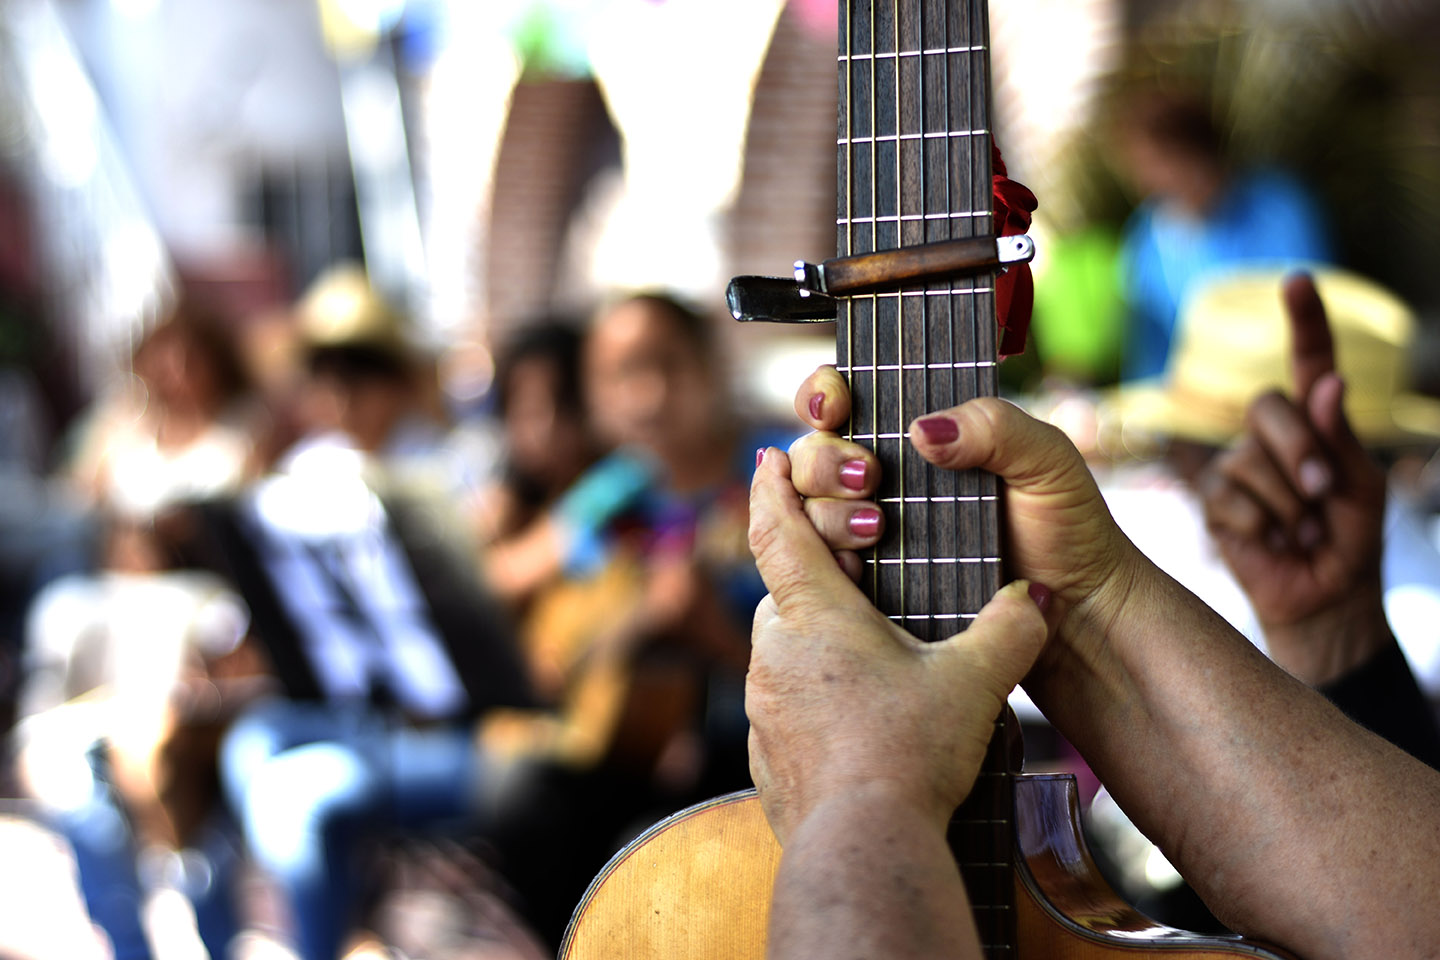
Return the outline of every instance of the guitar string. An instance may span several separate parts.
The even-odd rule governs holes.
[[[989,49],[988,8],[983,0],[972,5],[973,29],[969,41],[982,49],[972,60],[972,95],[969,99],[972,111],[979,110],[981,115],[968,118],[981,122],[970,126],[991,130],[991,105],[989,99]],[[978,157],[972,155],[972,170],[981,182],[974,184],[975,209],[992,209],[988,232],[995,235],[992,133],[988,133],[977,141],[982,151]],[[997,313],[998,301],[993,291],[982,299],[972,298],[967,301],[971,310],[980,313],[973,326],[977,337],[984,323],[984,358],[995,357],[998,337]],[[1009,742],[1010,714],[1005,708],[998,719],[998,733],[992,740],[992,748],[1000,757],[996,766],[1003,776],[1000,781],[1006,791],[1013,791],[1013,780],[1005,745]],[[976,504],[973,508],[977,514],[978,528],[988,543],[998,546],[998,504]],[[978,382],[984,377],[987,396],[997,393],[996,367],[983,369],[976,368],[966,373]],[[977,574],[982,585],[981,596],[986,600],[1002,575],[983,568]],[[1013,872],[1013,864],[1008,844],[1000,843],[993,858],[1002,862],[1004,873]],[[982,479],[977,475],[974,492],[979,495],[999,484],[993,477]],[[996,929],[1006,941],[1013,939],[1013,927]],[[973,359],[982,359],[978,343]],[[1001,890],[1013,891],[1013,884],[1005,883]],[[989,284],[994,289],[999,275]]]
[[[897,462],[902,514],[899,547],[900,561],[898,610],[904,613],[910,609],[906,565],[909,532],[907,528],[908,514],[903,499],[906,495],[908,479],[908,443],[902,440],[897,443]],[[895,57],[891,62],[894,91],[893,125],[896,137],[903,131],[902,96],[903,69],[901,61]],[[904,213],[902,190],[903,186],[903,144],[897,139],[894,144],[894,202],[897,217]],[[905,304],[901,301],[895,304],[895,342],[898,362],[903,363],[906,356],[906,329]],[[906,386],[903,374],[898,378],[896,431],[903,431],[906,420]],[[892,0],[890,13],[893,50],[900,51],[901,0]],[[904,222],[896,220],[896,248],[905,247]]]
[[[880,143],[870,145],[870,216],[877,216],[880,211]],[[870,295],[870,352],[874,362],[880,360],[880,298]],[[870,422],[876,433],[881,433],[880,412],[880,373],[870,373]],[[870,134],[873,138],[878,133],[876,105],[878,101],[876,58],[870,57]],[[870,43],[870,53],[876,52],[876,0],[870,0],[870,17],[867,24]],[[879,220],[870,227],[870,244],[865,252],[880,249],[880,224]],[[879,601],[886,582],[880,575],[880,563],[873,566],[876,571],[876,600]],[[884,454],[878,438],[874,447],[877,458]],[[876,558],[880,557],[884,547],[876,543]],[[904,523],[904,515],[901,511],[900,525]]]
[[[945,95],[942,127],[948,131],[956,125],[950,121],[953,105],[950,78],[951,48],[953,44],[950,36],[951,16],[950,4],[946,3],[942,12],[944,19],[944,48],[947,52],[943,55]],[[947,298],[946,320],[948,347],[948,354],[952,363],[960,360],[955,341],[956,297]],[[951,188],[954,171],[953,149],[954,138],[945,137],[946,159],[946,210],[955,209]],[[952,368],[949,377],[948,399],[952,405],[959,400],[957,379],[959,375],[958,368]],[[958,600],[962,596],[960,575],[958,570],[952,575],[957,607],[964,607]],[[946,239],[953,239],[959,226],[952,219],[946,222]],[[961,485],[952,479],[947,486],[958,496],[963,493]],[[959,286],[969,286],[967,282]],[[959,517],[958,509],[954,516]]]
[[[853,47],[854,19],[851,0],[846,0],[839,12],[846,55],[843,68],[844,93],[843,120],[845,136],[845,172],[843,185],[836,184],[844,189],[844,203],[846,215],[844,225],[843,248],[838,251],[842,255],[854,254],[854,200],[856,177],[855,162],[856,146],[854,140],[854,110],[853,85],[855,64]],[[846,362],[853,366],[855,362],[855,298],[844,298],[844,332]],[[853,410],[847,429],[848,437],[853,440],[855,432],[855,414]],[[878,573],[872,577],[870,593],[874,597],[878,584]],[[856,378],[853,372],[846,378],[853,384]]]
[[[986,206],[981,200],[977,175],[981,172],[979,160],[973,148],[974,141],[967,141],[966,148],[970,155],[966,170],[970,180],[967,206],[974,211]],[[972,298],[965,306],[971,332],[970,359],[977,360],[981,357],[980,343],[981,337],[980,325],[986,320]],[[977,64],[973,56],[968,62],[969,95],[966,99],[966,115],[961,118],[963,127],[973,128],[977,110],[983,110],[983,106],[975,99]],[[966,398],[977,396],[980,392],[978,379],[970,370],[960,373],[967,385]],[[977,474],[971,470],[961,482],[966,491],[978,494]],[[976,39],[973,32],[977,24],[972,14],[965,39],[968,45],[974,46]],[[977,601],[983,596],[984,590],[966,591],[962,588],[961,596],[972,595]],[[971,220],[972,233],[985,233],[976,220]],[[975,534],[979,534],[982,528],[977,524],[973,527]],[[979,518],[972,512],[972,520]],[[974,279],[967,281],[972,286]],[[961,603],[968,608],[970,603]]]
[[[957,362],[962,360],[961,347],[955,336],[955,322],[968,322],[972,347],[968,360],[979,361],[979,351],[972,348],[977,332],[977,318],[972,297],[959,301],[952,297],[949,302],[950,306],[952,338],[951,360]],[[965,173],[969,195],[962,198],[967,209],[977,209],[974,178],[974,155],[972,151],[967,160]],[[968,595],[964,588],[964,570],[956,563],[953,581],[957,596],[955,605],[963,611],[967,606],[963,599]],[[998,937],[991,923],[986,921],[983,946],[987,957],[995,957]],[[961,106],[950,98],[947,91],[946,129],[958,127],[969,128],[969,124],[956,124],[954,115]],[[962,395],[964,375],[958,367],[952,373],[952,402],[958,402]],[[967,480],[962,476],[955,479],[957,495],[965,496],[971,493]],[[945,46],[947,50],[954,45],[947,34],[953,13],[952,5],[947,2],[945,8],[947,31]],[[968,20],[963,27],[965,35],[959,42],[965,45],[972,45],[974,41],[970,28],[973,22]],[[967,80],[974,69],[974,61],[967,60],[964,64]],[[960,531],[962,513],[957,511],[955,518],[957,538]],[[947,76],[951,54],[946,54]],[[961,121],[972,120],[973,116],[960,116]],[[966,281],[963,286],[972,286],[974,281]],[[947,146],[953,142],[951,138],[946,138]],[[961,226],[960,233],[970,232]],[[988,754],[985,767],[990,767]],[[977,927],[981,918],[976,917]],[[953,164],[950,168],[953,177]],[[955,208],[947,204],[948,209]]]
[[[924,136],[932,131],[926,98],[926,59],[923,55],[916,60],[917,81],[918,129],[922,139],[914,142],[919,152],[919,209],[922,215],[930,211],[927,157],[928,143]],[[921,373],[920,415],[926,415],[930,409],[930,324],[929,298],[921,298],[919,302],[920,328],[922,335],[922,363],[926,364]],[[934,470],[922,464],[925,480],[923,493],[927,500],[927,520],[924,526],[926,556],[934,557],[933,528],[935,507],[931,501],[936,492],[933,487]],[[918,45],[919,50],[926,49],[925,12],[922,8],[915,10]],[[935,605],[934,570],[927,570],[926,579],[927,609],[933,610]],[[929,241],[929,221],[921,220],[919,224],[921,244]],[[903,63],[897,55],[896,63],[898,68]],[[905,301],[901,299],[901,310],[905,310]],[[897,143],[897,148],[903,148],[903,143]]]

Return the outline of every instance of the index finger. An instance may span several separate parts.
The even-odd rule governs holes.
[[[789,457],[779,449],[767,449],[753,477],[750,496],[749,545],[762,578],[780,613],[798,607],[836,607],[842,597],[864,600],[803,510],[801,499],[791,483]]]
[[[1292,354],[1291,359],[1295,396],[1302,404],[1318,380],[1335,369],[1333,341],[1325,308],[1311,276],[1305,273],[1297,273],[1287,278],[1283,286],[1283,296],[1292,336]]]

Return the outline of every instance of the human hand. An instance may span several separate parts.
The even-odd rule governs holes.
[[[757,471],[751,489],[750,544],[770,593],[757,609],[745,700],[751,721],[750,768],[770,825],[781,842],[820,804],[858,789],[888,789],[925,812],[940,831],[972,786],[1007,694],[1033,664],[1047,633],[1043,615],[1022,581],[1002,588],[964,632],[939,643],[924,644],[879,613],[834,562],[829,547],[812,524],[792,483],[792,464],[787,454],[771,449]]]
[[[1060,431],[995,398],[981,398],[952,409],[929,414],[912,423],[908,434],[915,449],[929,462],[948,469],[981,468],[998,474],[1005,483],[1005,558],[1008,572],[1043,584],[1053,592],[1051,620],[1057,636],[1068,637],[1084,624],[1094,624],[1102,631],[1132,599],[1132,587],[1143,569],[1154,569],[1116,526],[1082,457]],[[804,511],[854,579],[862,569],[856,551],[873,545],[879,538],[884,517],[871,498],[879,483],[880,466],[872,451],[835,434],[850,416],[850,394],[846,382],[834,367],[822,366],[797,390],[795,412],[815,430],[792,446],[794,486],[804,499]]]
[[[1385,473],[1369,456],[1347,422],[1342,407],[1344,385],[1335,372],[1333,343],[1323,304],[1310,277],[1298,274],[1284,284],[1284,298],[1291,326],[1295,398],[1274,391],[1256,399],[1247,412],[1247,429],[1234,448],[1216,458],[1199,481],[1208,526],[1227,563],[1252,602],[1273,657],[1293,674],[1312,685],[1326,683],[1367,660],[1391,637],[1384,616],[1380,576],[1385,488]]]

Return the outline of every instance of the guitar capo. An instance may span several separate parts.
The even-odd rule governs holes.
[[[1032,260],[1036,250],[1032,239],[1026,235],[995,237],[987,235],[830,259],[818,264],[796,261],[794,279],[748,276],[734,277],[727,288],[727,301],[733,317],[742,322],[806,323],[832,321],[837,316],[837,297],[858,295],[889,289],[905,284],[921,284],[964,275],[971,275]]]

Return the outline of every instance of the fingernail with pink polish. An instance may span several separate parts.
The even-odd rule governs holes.
[[[1043,615],[1047,612],[1051,604],[1053,594],[1049,588],[1037,582],[1031,582],[1028,587],[1028,594]]]
[[[865,462],[857,459],[846,462],[840,469],[840,483],[848,489],[855,491],[863,490],[865,486],[867,468]]]
[[[854,535],[865,538],[873,537],[880,531],[881,515],[877,509],[869,508],[864,508],[854,512],[849,519],[849,529]]]
[[[808,408],[811,418],[815,420],[819,420],[822,414],[825,397],[823,393],[816,393],[808,400]]]
[[[757,468],[761,466],[765,453],[766,448],[757,448],[755,460],[755,465]]]
[[[927,443],[937,445],[947,444],[955,441],[959,435],[958,425],[953,419],[943,416],[930,416],[917,421],[915,425]]]

